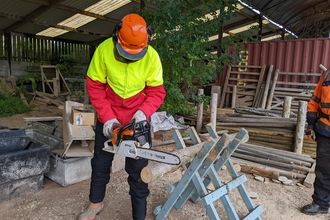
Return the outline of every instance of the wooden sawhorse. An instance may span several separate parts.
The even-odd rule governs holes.
[[[224,206],[229,219],[234,220],[240,219],[234,207],[229,198],[228,193],[233,189],[237,188],[249,212],[248,214],[241,219],[247,220],[250,219],[256,219],[261,220],[260,215],[263,211],[262,206],[257,206],[255,207],[243,183],[248,180],[245,175],[239,175],[235,169],[230,157],[242,141],[248,137],[248,133],[243,127],[233,139],[226,133],[219,137],[211,126],[206,126],[209,133],[212,138],[210,142],[205,143],[197,155],[188,166],[186,171],[179,182],[169,187],[170,195],[165,203],[155,208],[154,213],[156,216],[156,220],[163,220],[174,206],[178,209],[182,208],[186,201],[190,198],[194,203],[200,197],[207,214],[211,220],[218,220],[220,218],[213,204],[219,198]],[[223,185],[218,175],[218,172],[224,164],[227,168],[233,180],[226,184]],[[212,183],[215,189],[214,191],[208,192],[207,186]]]

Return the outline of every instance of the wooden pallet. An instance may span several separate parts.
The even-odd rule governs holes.
[[[220,102],[220,108],[229,107],[225,105],[225,99],[231,100],[237,103],[231,103],[231,106],[246,106],[255,107],[257,104],[257,95],[261,87],[264,76],[265,68],[266,70],[266,65],[258,66],[229,65],[227,70]]]
[[[275,110],[279,110],[283,109],[284,98],[287,96],[292,98],[291,106],[291,110],[294,114],[298,111],[299,101],[304,101],[308,102],[313,93],[314,89],[322,75],[321,73],[316,73],[294,72],[281,72],[278,68],[275,72],[270,89],[266,108],[268,110],[272,109]],[[295,78],[301,81],[296,82],[288,81],[288,77],[290,79]],[[314,81],[316,83],[311,83]]]

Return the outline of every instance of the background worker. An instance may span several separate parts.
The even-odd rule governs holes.
[[[114,155],[111,153],[103,151],[104,142],[111,138],[114,127],[128,124],[133,118],[137,122],[148,119],[160,106],[163,102],[166,94],[163,84],[163,74],[161,62],[158,54],[154,48],[149,45],[150,39],[150,29],[143,18],[137,14],[128,14],[118,23],[113,31],[113,36],[100,44],[97,48],[90,63],[87,74],[87,89],[90,99],[96,110],[98,117],[95,132],[95,138],[94,155],[91,161],[92,173],[89,198],[90,203],[86,211],[81,214],[79,219],[83,220],[88,219],[94,219],[97,214],[101,212],[104,206],[103,202],[106,190],[106,186],[110,179],[110,169]],[[140,172],[149,162],[145,159],[141,159],[125,158],[125,170],[128,174],[129,193],[131,197],[132,209],[132,218],[135,220],[144,220],[146,216],[147,198],[149,194],[148,185],[142,182],[140,178]]]
[[[330,82],[329,80],[330,72],[328,69],[322,76],[317,85],[308,103],[307,110],[307,117],[308,127],[306,131],[307,137],[311,140],[316,140],[317,145],[315,173],[316,177],[314,183],[314,192],[312,196],[313,202],[303,207],[302,212],[309,215],[322,214],[327,214],[330,206]]]

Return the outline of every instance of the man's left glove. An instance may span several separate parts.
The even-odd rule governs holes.
[[[135,123],[139,123],[138,122],[146,120],[146,116],[143,111],[139,110],[134,114],[134,115],[131,121],[131,122],[134,121]]]
[[[114,127],[121,127],[121,125],[117,119],[115,118],[113,119],[111,119],[105,122],[103,126],[103,132],[104,136],[110,139],[112,138],[113,132]]]
[[[312,141],[316,141],[316,136],[314,130],[310,128],[308,128],[305,132],[306,135],[308,139]]]

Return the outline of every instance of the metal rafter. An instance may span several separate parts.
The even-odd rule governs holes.
[[[42,14],[46,13],[49,9],[64,0],[50,0],[49,3],[49,5],[42,5],[32,12],[26,16],[24,17],[22,21],[18,21],[16,22],[12,25],[4,29],[4,33],[8,33],[12,32],[16,30],[20,27],[24,25]]]

